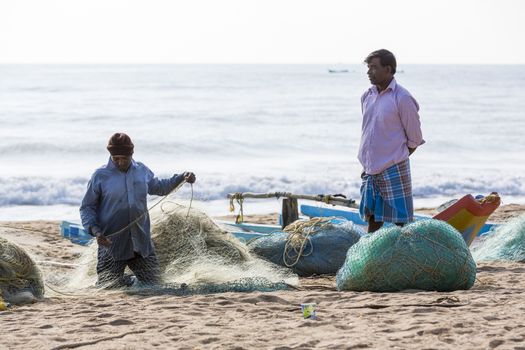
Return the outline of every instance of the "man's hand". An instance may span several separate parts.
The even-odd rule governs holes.
[[[105,236],[101,233],[97,233],[96,235],[96,239],[98,244],[106,247],[110,246],[112,243],[112,241],[110,240]]]
[[[192,172],[184,172],[183,174],[184,180],[188,183],[192,184],[196,181],[196,177],[194,173]]]

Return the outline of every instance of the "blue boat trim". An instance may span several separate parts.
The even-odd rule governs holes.
[[[301,205],[300,207],[301,213],[309,217],[327,217],[331,216],[338,217],[342,217],[353,222],[358,225],[367,226],[367,223],[361,219],[358,210],[352,209],[347,209],[345,210],[319,207],[308,205]],[[479,236],[484,233],[485,233],[498,226],[498,224],[492,223],[486,223],[480,230],[477,235]],[[414,218],[416,220],[431,219],[433,217],[426,215],[415,215]],[[390,225],[392,224],[387,223],[386,226]]]
[[[282,230],[280,225],[257,224],[247,223],[240,223],[238,224],[226,221],[219,220],[215,220],[215,222],[227,230],[228,232],[241,241],[248,242],[253,239],[259,238],[266,235],[276,232],[281,232]]]

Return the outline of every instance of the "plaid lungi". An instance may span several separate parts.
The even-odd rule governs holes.
[[[124,274],[126,266],[133,272],[138,280],[144,284],[158,284],[160,279],[160,269],[155,253],[147,257],[143,257],[139,254],[135,252],[135,257],[131,259],[120,261],[114,260],[108,249],[99,246],[98,252],[97,273],[98,277],[97,286],[108,288],[117,288],[125,286],[129,286],[133,283],[129,275]]]
[[[362,177],[360,210],[360,215],[363,220],[369,221],[370,216],[374,215],[374,221],[379,222],[406,223],[413,220],[413,204],[411,180],[409,158],[386,169],[382,172],[375,175],[364,174]]]

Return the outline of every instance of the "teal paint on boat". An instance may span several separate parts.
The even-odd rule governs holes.
[[[275,232],[281,232],[282,230],[281,226],[279,225],[254,224],[248,223],[240,223],[238,224],[226,221],[216,220],[215,222],[220,226],[228,230],[227,231],[238,239],[244,242],[249,242],[254,239],[255,239],[271,234]]]

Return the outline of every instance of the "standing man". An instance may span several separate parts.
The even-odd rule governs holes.
[[[382,227],[384,222],[390,222],[401,226],[413,220],[413,203],[409,157],[417,148],[425,142],[422,137],[420,121],[418,113],[419,105],[407,90],[397,83],[394,77],[397,67],[395,56],[388,50],[382,49],[373,52],[366,57],[365,62],[368,68],[367,74],[372,85],[361,97],[361,106],[363,115],[361,140],[358,157],[363,167],[361,193],[360,214],[364,221],[368,221],[368,233],[374,232]]]
[[[167,195],[180,184],[184,181],[194,183],[196,179],[194,173],[188,172],[165,179],[159,180],[147,166],[132,159],[134,146],[129,136],[124,133],[115,133],[109,140],[107,148],[111,155],[108,164],[96,170],[89,181],[80,209],[80,213],[83,225],[88,232],[96,238],[98,245],[97,273],[98,277],[97,285],[106,288],[123,286],[133,284],[132,278],[124,277],[124,271],[127,266],[132,270],[139,281],[146,284],[154,284],[159,282],[159,268],[150,232],[150,222],[147,205],[147,195]]]

